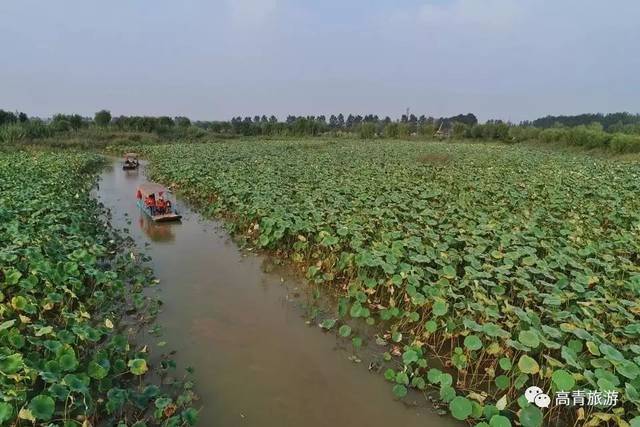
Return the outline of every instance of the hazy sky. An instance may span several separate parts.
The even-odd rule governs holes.
[[[275,114],[282,118],[288,114],[372,113],[397,117],[408,107],[413,113],[437,116],[473,112],[482,120],[493,118],[520,120],[548,114],[621,111],[640,112],[640,0],[289,0],[112,0],[107,3],[87,0],[1,0],[0,5],[0,108],[24,111],[31,115],[47,116],[56,112],[91,114],[104,107],[114,114],[185,115],[197,120],[227,119],[236,115]]]

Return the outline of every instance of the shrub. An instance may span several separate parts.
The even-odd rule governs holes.
[[[64,119],[54,119],[56,120],[52,121],[50,125],[49,125],[54,132],[66,132],[71,130],[71,124],[68,120]]]
[[[608,145],[611,135],[596,129],[582,125],[575,127],[566,129],[565,135],[567,143],[587,148],[604,147]]]
[[[410,129],[408,124],[406,123],[398,123],[398,130],[397,137],[400,138],[408,138],[410,134]]]
[[[540,140],[547,143],[558,142],[566,142],[567,140],[566,133],[566,129],[562,128],[548,128],[540,132]]]
[[[42,121],[33,119],[27,122],[21,124],[25,132],[28,139],[37,139],[49,137],[53,135],[53,129],[43,123]]]
[[[466,124],[459,122],[455,122],[453,125],[453,136],[456,138],[460,138],[466,135],[469,128]]]
[[[372,139],[375,135],[375,124],[373,123],[363,123],[360,127],[359,131],[360,137],[360,138],[365,139]]]
[[[614,152],[619,153],[640,153],[640,136],[636,135],[618,134],[614,134],[610,142],[610,147]]]
[[[384,128],[383,133],[386,138],[397,138],[398,136],[398,123],[394,122],[392,122],[387,124]]]
[[[433,124],[427,123],[423,123],[425,124],[420,124],[418,127],[418,133],[420,136],[432,138],[436,130],[435,126]]]
[[[5,143],[9,144],[13,144],[18,142],[22,140],[26,137],[26,133],[24,129],[21,124],[11,123],[0,128],[0,140]]]
[[[534,140],[538,139],[540,134],[541,130],[537,128],[529,126],[515,126],[511,127],[509,133],[510,139],[516,142],[520,142]]]

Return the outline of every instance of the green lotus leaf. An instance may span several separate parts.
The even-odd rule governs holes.
[[[340,336],[345,337],[347,337],[351,335],[351,327],[348,325],[342,325],[339,329],[338,331]]]
[[[8,403],[4,402],[0,402],[0,423],[3,423],[12,419],[14,411],[12,406]]]
[[[475,335],[468,335],[464,340],[464,346],[468,349],[472,351],[478,350],[483,347],[482,340],[481,342],[480,338]]]
[[[540,345],[540,341],[536,332],[532,330],[526,330],[520,332],[518,336],[518,341],[524,345],[531,348],[536,348]]]
[[[404,385],[400,384],[396,384],[393,388],[392,390],[394,395],[399,398],[402,398],[406,396],[408,391],[406,387]]]
[[[38,395],[31,400],[28,406],[31,413],[36,419],[45,421],[51,419],[54,413],[55,409],[55,403],[53,399],[49,396],[45,395]]]
[[[453,417],[459,420],[465,421],[471,415],[472,411],[472,404],[470,400],[463,397],[457,396],[449,402],[449,409]]]
[[[530,405],[520,410],[518,418],[522,427],[539,427],[543,425],[543,414],[541,410],[535,406]]]
[[[507,417],[500,415],[495,415],[491,418],[489,423],[490,427],[511,427],[512,425],[510,421]]]
[[[569,391],[573,390],[576,382],[573,376],[569,372],[565,370],[560,369],[554,371],[552,375],[552,380],[557,389],[563,391]]]

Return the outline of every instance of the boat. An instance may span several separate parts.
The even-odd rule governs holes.
[[[163,222],[178,221],[182,218],[177,212],[172,201],[168,198],[169,192],[164,186],[154,183],[146,183],[140,185],[137,190],[137,205],[149,218],[155,222]],[[153,209],[144,202],[149,198],[151,198],[156,201],[161,200],[168,202],[166,208],[161,212],[156,211],[156,208]]]
[[[137,169],[139,166],[138,155],[137,153],[127,153],[123,156],[124,160],[122,168],[124,170],[130,170]]]

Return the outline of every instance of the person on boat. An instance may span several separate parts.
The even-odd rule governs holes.
[[[151,194],[146,198],[145,202],[145,206],[149,209],[152,216],[155,215],[156,205],[155,194]]]
[[[166,205],[164,199],[162,195],[160,195],[156,201],[155,203],[155,207],[158,214],[163,214],[165,213]]]

